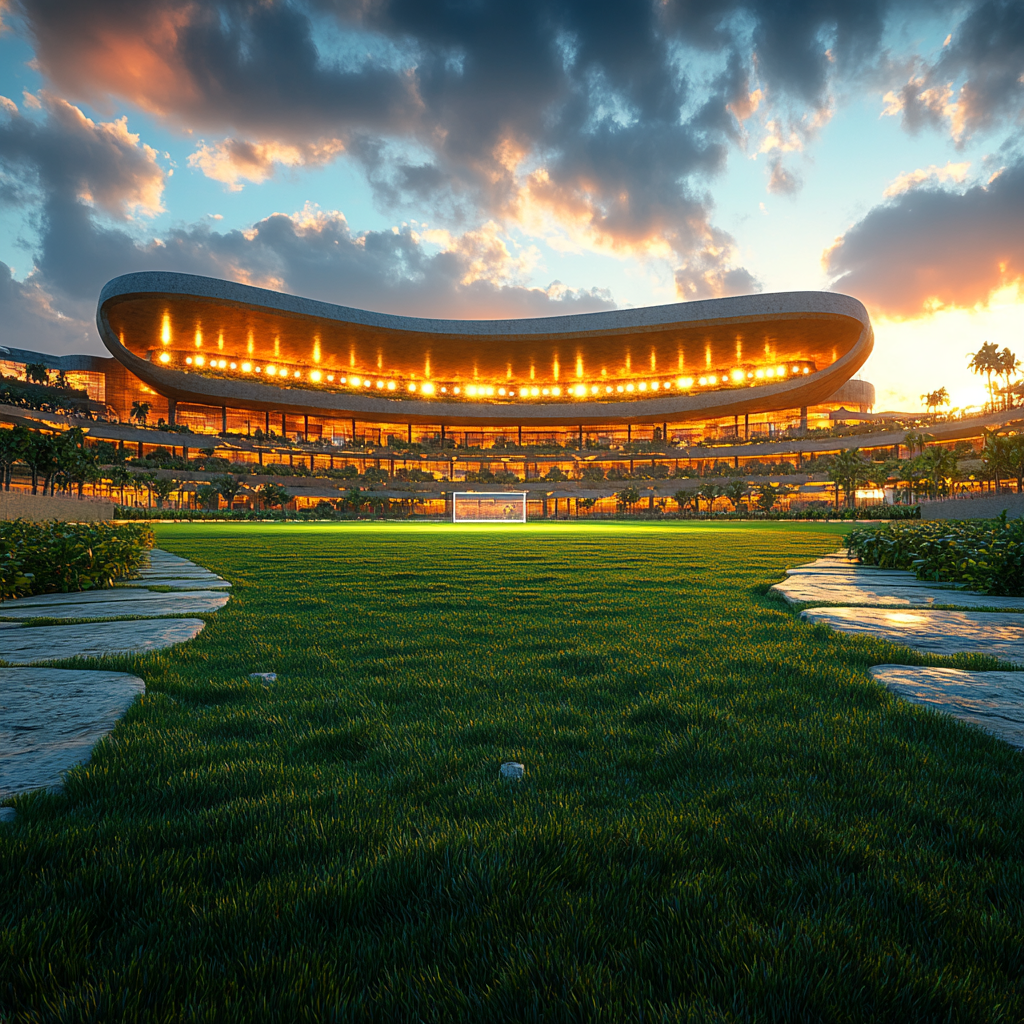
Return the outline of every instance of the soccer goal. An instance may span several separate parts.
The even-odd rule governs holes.
[[[485,523],[506,522],[525,523],[527,514],[527,492],[482,493],[478,492],[455,492],[453,496],[453,523]]]

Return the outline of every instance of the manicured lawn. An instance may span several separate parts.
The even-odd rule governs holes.
[[[150,691],[59,795],[21,799],[19,823],[0,827],[0,1021],[1022,1021],[1024,1017],[1024,759],[992,738],[889,697],[865,672],[879,662],[957,664],[805,624],[763,592],[786,568],[838,547],[841,527],[799,524],[545,525],[495,528],[369,524],[250,526],[157,526],[159,543],[232,579],[235,597],[195,641],[165,656],[83,663],[138,672]],[[499,782],[498,765],[512,759],[527,765],[523,783]],[[251,670],[280,673],[271,689],[246,679]],[[958,664],[995,667],[977,656]]]

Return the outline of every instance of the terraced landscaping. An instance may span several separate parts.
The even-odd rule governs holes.
[[[131,673],[145,679],[146,692],[86,765],[70,772],[64,792],[19,797],[17,821],[0,829],[0,1020],[209,1021],[796,1021],[1017,1021],[1024,1018],[1024,762],[1019,752],[977,730],[900,700],[869,677],[868,666],[890,664],[989,669],[1008,667],[976,653],[948,658],[804,623],[767,589],[790,567],[837,549],[844,528],[817,524],[538,525],[482,528],[373,524],[156,526],[157,544],[227,578],[233,598],[192,642],[164,653],[54,663]],[[524,763],[523,781],[500,781],[503,761]],[[249,679],[250,672],[277,672],[276,682]]]

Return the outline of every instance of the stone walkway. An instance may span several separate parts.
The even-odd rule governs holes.
[[[819,602],[847,605],[918,607],[949,605],[971,608],[981,607],[1024,610],[1024,598],[993,597],[950,586],[921,581],[909,572],[868,567],[841,556],[834,558],[819,559],[807,565],[787,570],[787,578],[770,589],[791,604]]]
[[[800,617],[809,623],[825,623],[835,629],[857,635],[869,635],[931,654],[977,653],[1024,665],[1024,614],[928,608],[938,603],[967,609],[982,607],[1024,609],[1024,598],[992,597],[918,580],[911,572],[862,566],[843,551],[787,571],[787,580],[771,588],[792,604],[815,601],[852,605],[848,607],[805,608]],[[980,727],[1015,746],[1024,748],[1024,672],[972,672],[948,668],[884,665],[869,670],[876,679],[906,699],[929,706]]]
[[[869,670],[874,678],[889,689],[910,701],[932,707],[983,729],[1016,747],[1024,747],[1024,672],[973,672],[948,668],[911,667],[896,665],[879,665]]]
[[[1016,663],[1024,663],[1024,615],[1012,613],[976,613],[947,610],[907,610],[840,607],[809,609],[801,612],[801,618],[812,623],[823,622],[840,631],[862,635],[869,635],[901,644],[930,654],[949,655],[964,652],[983,654]]]
[[[135,698],[146,690],[143,681],[135,676],[122,673],[34,668],[0,668],[0,799],[42,787],[53,788],[60,785],[62,772],[89,759],[93,746],[110,731]]]
[[[38,788],[59,786],[62,771],[88,760],[93,745],[113,728],[118,718],[145,688],[142,679],[121,673],[45,668],[37,664],[76,656],[97,657],[114,654],[154,652],[194,638],[204,627],[204,620],[190,616],[217,611],[228,602],[231,583],[190,561],[154,548],[138,578],[119,581],[115,589],[66,594],[41,595],[0,603],[0,632],[0,655],[5,661],[28,667],[0,668],[0,799]],[[25,620],[38,618],[90,620],[75,624],[39,626],[24,625]],[[131,621],[103,621],[126,616],[136,617]]]

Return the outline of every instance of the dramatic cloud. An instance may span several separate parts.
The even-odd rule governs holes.
[[[96,123],[66,101],[44,94],[35,102],[47,115],[43,123],[22,116],[14,102],[5,98],[0,105],[0,162],[9,177],[21,183],[22,194],[63,195],[99,207],[109,215],[122,218],[138,213],[152,216],[161,212],[165,173],[158,163],[156,150],[140,142],[139,136],[128,131],[126,117],[107,123]]]
[[[8,266],[0,261],[0,318],[3,324],[3,340],[15,347],[57,354],[86,351],[98,345],[92,315],[80,316],[81,310],[73,310],[70,315],[56,308],[50,296],[33,282],[21,283],[14,279]]]
[[[884,191],[884,197],[890,198],[920,185],[932,179],[940,183],[950,182],[959,183],[964,181],[970,168],[970,162],[948,163],[942,168],[934,165],[899,175]]]
[[[825,255],[825,268],[835,276],[833,288],[857,296],[879,311],[892,316],[911,317],[938,307],[970,307],[986,303],[995,290],[1024,281],[1024,160],[1003,171],[986,185],[975,185],[961,194],[932,186],[909,189],[872,211],[843,235]]]
[[[719,172],[755,109],[779,108],[768,120],[764,151],[801,149],[831,114],[830,83],[874,59],[886,22],[901,0],[822,4],[816,0],[716,0],[697,6],[687,0],[597,5],[580,0],[530,0],[453,5],[435,0],[382,0],[373,4],[227,1],[205,5],[183,0],[23,0],[21,8],[41,72],[65,94],[96,103],[130,101],[176,125],[207,134],[190,164],[231,188],[267,180],[277,167],[321,163],[343,152],[362,165],[382,205],[412,204],[470,224],[490,218],[565,235],[569,245],[672,261],[681,281],[703,280],[701,295],[751,276],[730,264],[736,247],[714,225],[705,183]],[[776,164],[775,190],[793,190],[796,179]]]
[[[209,178],[225,183],[231,191],[241,190],[243,180],[258,184],[273,176],[277,166],[313,166],[326,163],[345,150],[341,140],[323,140],[316,144],[296,145],[275,142],[254,143],[232,139],[226,139],[214,145],[201,144],[188,160],[190,166],[198,168]]]
[[[925,126],[938,126],[945,123],[955,141],[962,143],[975,134],[997,127],[1005,121],[1019,122],[1024,111],[1024,6],[1017,0],[988,0],[970,10],[950,37],[935,61],[922,67],[903,88],[886,94],[886,115],[901,115],[907,128],[914,132]]]

